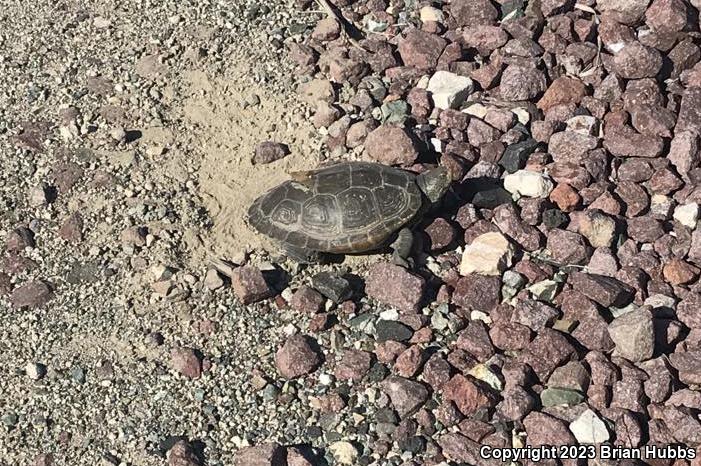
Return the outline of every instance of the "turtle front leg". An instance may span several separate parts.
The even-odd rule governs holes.
[[[414,262],[411,256],[412,247],[414,240],[413,234],[409,228],[404,228],[399,231],[396,240],[389,246],[393,249],[392,262],[395,264],[408,269],[413,267]]]
[[[313,251],[295,247],[290,245],[285,244],[282,246],[286,256],[290,259],[301,264],[314,264],[320,262],[321,258],[321,254],[317,251]]]

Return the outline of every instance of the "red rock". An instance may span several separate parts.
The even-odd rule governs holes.
[[[552,259],[560,264],[584,264],[588,262],[592,252],[591,248],[581,235],[577,233],[565,230],[558,229],[554,229],[549,232],[546,249],[550,252]]]
[[[387,125],[382,125],[367,135],[365,142],[365,148],[370,158],[381,163],[388,165],[412,165],[418,156],[418,151],[411,136],[405,129],[397,126]]]
[[[286,455],[285,449],[276,443],[266,443],[255,446],[248,447],[238,450],[234,455],[233,460],[234,466],[287,466]]]
[[[494,347],[490,339],[486,325],[480,321],[471,321],[466,329],[462,331],[458,334],[458,338],[456,342],[456,347],[466,351],[476,358],[479,362],[484,362],[493,356],[495,352]]]
[[[663,274],[666,281],[673,285],[683,285],[696,280],[699,275],[700,269],[680,259],[675,258],[670,261],[665,263],[663,270]]]
[[[534,67],[528,66],[522,66],[511,64],[505,69],[502,75],[500,86],[500,94],[503,99],[509,101],[516,101],[532,99],[538,96],[546,90],[546,81],[543,72]]]
[[[200,466],[202,464],[193,447],[187,440],[179,440],[171,447],[167,454],[168,462],[168,466]]]
[[[202,371],[202,361],[193,348],[179,347],[171,350],[170,356],[171,358],[171,364],[174,370],[191,379],[197,379],[201,377]]]
[[[83,240],[83,235],[82,231],[83,227],[83,219],[80,213],[76,212],[67,217],[68,218],[59,229],[58,233],[60,237],[69,242],[76,243]]]
[[[429,393],[425,386],[418,382],[396,376],[390,376],[381,383],[381,388],[389,397],[395,410],[396,410],[400,418],[404,418],[416,412],[429,398]]]
[[[37,455],[34,459],[33,466],[54,466],[54,459],[53,454],[49,453],[44,453]],[[198,466],[196,463],[194,466]],[[188,465],[183,465],[186,466]]]
[[[25,227],[18,227],[8,233],[5,242],[5,247],[7,251],[14,252],[21,252],[26,248],[34,248],[35,246],[34,233],[29,229]]]
[[[290,301],[291,308],[299,312],[316,313],[323,310],[325,301],[324,297],[317,291],[305,285],[303,285],[295,291]]]
[[[497,413],[509,420],[515,421],[520,420],[536,407],[536,400],[531,394],[519,386],[517,386],[508,388],[502,393],[503,401],[498,404],[496,408]]]
[[[532,333],[529,327],[513,322],[504,322],[492,326],[489,332],[489,336],[495,347],[505,351],[517,351],[526,347],[530,342]]]
[[[436,353],[430,357],[423,367],[423,379],[435,390],[440,390],[446,382],[450,381],[451,375],[451,367],[441,354]]]
[[[300,449],[296,447],[287,447],[287,466],[315,466]]]
[[[660,156],[664,148],[664,143],[661,137],[652,136],[641,134],[627,126],[622,126],[606,132],[604,138],[604,147],[613,155],[619,157],[646,157],[650,158]]]
[[[253,164],[268,164],[283,158],[289,154],[289,148],[284,144],[271,141],[265,141],[257,145],[255,149],[255,153],[252,160]]]
[[[593,136],[587,135],[572,131],[564,131],[553,134],[549,140],[548,150],[555,162],[570,162],[576,164],[582,163],[587,156],[588,152],[594,149],[598,146],[599,139]]]
[[[671,143],[669,153],[667,157],[681,175],[686,175],[691,170],[699,166],[699,162],[701,162],[701,153],[699,150],[698,135],[691,131],[677,131],[674,138]]]
[[[585,295],[592,300],[605,307],[615,306],[616,307],[623,307],[631,302],[633,293],[632,289],[617,279],[600,275],[590,274],[579,272],[575,272],[570,275],[570,281],[573,287]]]
[[[443,385],[443,398],[449,401],[453,401],[461,412],[466,416],[471,416],[478,410],[482,408],[493,408],[496,404],[496,398],[492,392],[475,379],[458,374],[452,377],[448,382]]]
[[[461,307],[488,312],[499,304],[501,281],[499,277],[476,275],[469,275],[459,279],[456,285],[452,298],[454,304]]]
[[[631,41],[625,43],[622,49],[615,54],[613,58],[613,65],[616,73],[621,77],[627,79],[632,79],[651,78],[655,77],[662,67],[662,56],[658,51],[650,47],[645,46],[636,41]]]
[[[438,438],[438,443],[440,446],[443,454],[448,460],[462,464],[487,464],[487,461],[479,455],[480,444],[458,433],[447,433]]]
[[[649,182],[649,187],[653,193],[658,194],[668,195],[682,187],[684,183],[673,171],[667,168],[659,169],[654,173]]]
[[[557,123],[552,121],[534,121],[531,126],[531,130],[533,138],[538,142],[549,143],[549,141],[556,129]]]
[[[494,216],[492,220],[497,226],[500,231],[518,243],[524,249],[528,251],[534,251],[540,248],[542,243],[542,235],[539,230],[523,222],[519,221],[520,216],[513,205],[511,203],[498,206],[493,212]]]
[[[586,86],[579,79],[568,77],[561,77],[556,79],[552,82],[543,96],[538,102],[537,107],[546,112],[555,106],[565,104],[579,104],[584,96],[587,94]]]
[[[456,237],[455,227],[446,220],[439,217],[432,221],[424,230],[430,241],[430,251],[434,252],[443,250],[452,244]]]
[[[275,356],[275,364],[280,374],[287,379],[294,379],[309,374],[318,368],[322,362],[322,358],[316,346],[316,341],[306,335],[297,334],[288,338],[284,344],[277,352]]]
[[[260,301],[273,295],[273,293],[265,280],[261,271],[257,268],[253,266],[244,266],[234,269],[231,279],[234,292],[244,305]]]
[[[308,45],[298,43],[294,42],[288,43],[289,51],[289,57],[296,63],[301,67],[309,66],[315,64],[318,58],[318,54],[313,48]]]
[[[630,218],[638,215],[644,211],[649,207],[650,200],[648,194],[642,187],[635,183],[627,182],[620,182],[616,188],[616,194],[625,202],[626,212],[626,217]],[[620,211],[618,212],[610,210],[607,211],[603,206],[599,207],[592,204],[591,208],[598,208],[612,215],[617,215]]]
[[[437,35],[427,33],[413,28],[405,37],[399,40],[398,47],[398,51],[404,64],[413,67],[424,70],[429,70],[435,68],[439,58],[447,43],[444,39]]]
[[[660,221],[648,216],[643,216],[632,218],[627,220],[627,232],[628,236],[636,241],[643,243],[652,243],[659,238],[664,235],[664,230]]]
[[[450,12],[459,27],[478,25],[485,25],[493,24],[498,16],[498,12],[494,5],[488,0],[455,0],[450,3]]]
[[[644,105],[634,105],[629,109],[631,116],[631,122],[634,128],[642,134],[655,137],[671,137],[671,130],[674,126],[676,122],[676,114],[665,108],[660,106]]]
[[[385,263],[379,263],[372,266],[366,279],[365,290],[368,296],[390,306],[406,312],[415,312],[419,310],[425,287],[425,280],[421,277],[412,273],[401,267],[393,264]],[[387,286],[390,282],[394,286]]]
[[[312,118],[312,122],[316,128],[329,127],[343,115],[338,108],[323,101],[318,101],[316,107],[314,115]]]
[[[468,140],[471,145],[475,147],[479,147],[497,140],[501,135],[499,131],[481,120],[475,118],[470,120],[467,131]]]
[[[679,42],[667,55],[672,64],[671,78],[676,79],[681,77],[683,82],[687,80],[687,70],[691,70],[701,59],[701,49],[689,39]],[[685,83],[686,87],[691,87],[690,83]]]
[[[695,293],[691,293],[678,303],[676,311],[677,317],[684,324],[691,329],[701,329],[701,312],[698,311],[701,309],[701,295]]]
[[[654,0],[647,10],[645,15],[647,25],[651,27],[653,30],[665,33],[672,33],[681,31],[687,25],[687,8],[685,4],[682,0]]]
[[[488,56],[492,51],[501,47],[506,44],[509,38],[507,33],[501,27],[485,25],[472,25],[464,30],[462,38],[466,46],[477,49],[481,55]]]
[[[545,328],[535,337],[521,354],[518,360],[531,366],[541,380],[545,381],[555,369],[573,357],[576,353],[574,348],[563,334],[557,331],[547,328]]]
[[[142,226],[133,226],[135,227],[130,227],[122,231],[120,235],[120,239],[123,244],[134,247],[142,247],[146,245],[146,241],[147,229]]]
[[[431,100],[430,94],[426,89],[416,88],[412,88],[408,94],[406,100],[411,109],[411,114],[415,117],[421,119],[426,119],[430,114],[433,107],[432,98]]]
[[[578,206],[581,201],[581,198],[577,192],[572,187],[565,183],[559,183],[550,194],[549,198],[553,202],[564,212],[571,212]]]
[[[315,333],[321,332],[327,330],[332,327],[335,317],[334,315],[327,313],[322,313],[316,314],[311,318],[309,325],[309,331]]]
[[[0,296],[4,296],[8,294],[9,294],[12,289],[11,277],[7,274],[3,272],[0,272]]]
[[[351,349],[344,351],[343,357],[336,367],[335,372],[335,377],[340,380],[350,380],[355,382],[359,382],[369,370],[372,362],[371,354],[364,351]]]
[[[613,385],[612,392],[611,408],[626,409],[635,412],[640,413],[644,412],[645,406],[645,396],[643,382],[630,376],[624,377]]]
[[[538,412],[532,412],[522,421],[527,435],[527,444],[533,446],[546,446],[571,445],[576,443],[576,440],[564,422],[556,418],[546,414]]]
[[[9,299],[14,308],[19,308],[26,307],[31,308],[35,308],[43,306],[53,298],[53,292],[50,286],[46,283],[42,281],[29,281],[13,290]]]
[[[419,372],[424,362],[424,353],[418,345],[413,345],[400,354],[397,358],[393,369],[400,376],[408,378],[412,377]]]
[[[701,87],[689,87],[683,93],[676,126],[675,129],[675,134],[685,130],[693,131],[698,133],[699,129],[699,121],[701,121]]]
[[[333,17],[329,17],[317,21],[316,26],[312,32],[311,37],[316,40],[323,41],[332,41],[340,37],[341,30],[341,26]]]
[[[389,340],[376,343],[375,348],[375,353],[379,362],[386,364],[393,364],[396,359],[407,347],[405,344],[397,341]]]

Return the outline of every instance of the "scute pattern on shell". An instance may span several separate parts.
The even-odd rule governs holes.
[[[374,163],[358,162],[346,162],[306,173],[298,179],[288,181],[272,189],[257,199],[249,209],[249,223],[260,232],[290,246],[311,251],[338,253],[366,252],[381,246],[398,230],[413,219],[420,209],[423,199],[414,174],[403,170]]]

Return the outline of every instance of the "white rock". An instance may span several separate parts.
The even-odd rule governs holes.
[[[610,437],[606,424],[592,410],[588,409],[569,425],[570,430],[580,444],[598,444],[608,441]]]
[[[482,119],[484,118],[489,110],[487,107],[480,103],[475,103],[466,108],[462,110],[462,112],[476,117]]]
[[[439,9],[434,7],[426,6],[420,9],[420,18],[423,23],[430,21],[437,22],[442,22],[444,18],[443,12]]]
[[[398,311],[393,309],[389,309],[384,311],[379,314],[380,319],[383,320],[391,321],[395,321],[399,319],[399,315]]]
[[[554,184],[547,175],[537,172],[526,170],[520,170],[512,174],[507,175],[504,179],[504,188],[511,193],[534,198],[546,198],[554,188]]]
[[[25,371],[28,377],[29,377],[33,380],[38,380],[42,378],[46,373],[46,369],[44,365],[38,363],[30,362],[25,366]]]
[[[597,128],[598,123],[598,119],[595,117],[587,115],[579,115],[571,118],[566,121],[567,130],[586,135],[594,135]]]
[[[529,123],[531,117],[529,112],[528,112],[526,108],[522,107],[516,107],[518,108],[514,108],[510,111],[516,115],[518,120],[521,124],[526,125]]]
[[[670,197],[660,194],[654,194],[651,198],[650,207],[650,211],[654,216],[658,216],[667,219],[671,213],[672,209],[672,200]]]
[[[341,441],[337,441],[330,445],[329,449],[333,456],[337,464],[348,465],[354,465],[358,456],[358,452],[355,446],[349,442]]]
[[[468,374],[484,382],[499,392],[503,390],[503,383],[499,377],[491,370],[487,364],[478,364],[468,371]]]
[[[460,275],[468,275],[474,273],[485,275],[494,275],[499,276],[506,268],[510,266],[514,252],[514,247],[505,236],[498,232],[488,232],[475,238],[463,253],[460,268]]]
[[[678,221],[683,225],[695,230],[697,224],[699,213],[699,205],[696,203],[688,203],[690,204],[679,205],[674,211],[673,218]]]
[[[473,81],[469,78],[445,71],[438,71],[430,78],[427,89],[432,95],[433,102],[435,107],[440,109],[457,108],[473,90]]]

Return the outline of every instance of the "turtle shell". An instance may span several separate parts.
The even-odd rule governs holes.
[[[356,162],[346,162],[317,170],[293,174],[293,180],[287,181],[269,191],[254,201],[248,212],[248,222],[258,231],[274,239],[297,249],[334,253],[353,253],[370,251],[386,244],[392,235],[416,216],[422,206],[423,198],[414,174],[403,170],[374,163]]]

